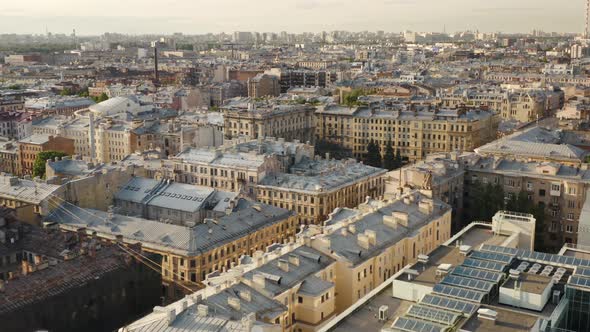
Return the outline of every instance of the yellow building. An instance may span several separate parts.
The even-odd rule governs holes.
[[[174,288],[177,283],[194,288],[211,273],[225,271],[237,265],[242,255],[253,255],[255,251],[262,250],[274,243],[285,243],[295,236],[296,218],[291,211],[241,199],[236,204],[233,211],[227,215],[216,219],[208,219],[193,227],[187,227],[91,209],[83,209],[66,202],[46,217],[46,221],[58,223],[60,228],[67,231],[77,232],[81,229],[88,235],[94,234],[100,238],[132,245],[140,243],[143,251],[157,254],[162,256],[161,264],[163,280],[166,286]]]
[[[381,198],[384,192],[385,182],[384,178],[386,170],[369,166],[359,163],[352,159],[344,161],[328,160],[312,160],[308,159],[290,167],[290,173],[281,173],[267,176],[255,186],[256,197],[258,201],[297,212],[301,225],[318,224],[325,220],[330,212],[339,207],[354,207],[363,202],[369,197],[374,198]]]
[[[443,92],[439,99],[439,101],[442,107],[458,108],[463,106],[472,108],[475,107],[484,107],[494,111],[500,113],[503,119],[524,122],[535,121],[538,117],[542,117],[549,111],[559,108],[559,99],[564,97],[550,91],[538,90],[505,90],[497,88],[492,89],[474,88],[467,89],[457,88],[447,92]]]
[[[380,147],[383,155],[387,145],[390,141],[394,149],[399,151],[401,155],[411,161],[422,160],[427,154],[456,151],[470,151],[495,139],[500,117],[491,111],[479,110],[439,109],[431,110],[427,107],[411,106],[409,110],[404,106],[396,108],[367,107],[363,106],[350,108],[346,106],[330,105],[316,110],[316,139],[338,144],[351,151],[354,157],[361,158],[366,152],[367,146],[371,140],[377,143]]]
[[[436,199],[431,199],[432,191],[412,191],[393,201],[375,201],[371,200],[355,209],[339,209],[333,212],[322,229],[311,229],[302,235],[311,247],[336,259],[336,311],[341,312],[363,297],[407,265],[417,261],[420,255],[428,254],[451,237],[451,210],[450,206]]]
[[[308,105],[285,105],[273,104],[265,102],[259,102],[249,99],[238,99],[231,101],[226,105],[221,108],[224,116],[224,133],[227,138],[246,136],[253,139],[268,137],[279,137],[289,141],[297,139],[303,142],[309,141],[313,138],[314,112],[315,108]]]

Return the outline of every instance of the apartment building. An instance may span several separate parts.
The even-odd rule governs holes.
[[[0,172],[4,173],[13,174],[17,174],[18,168],[18,155],[17,142],[15,141],[0,139]]]
[[[434,198],[438,199],[450,205],[453,210],[453,229],[454,231],[463,224],[463,207],[464,185],[464,155],[453,152],[449,153],[434,154],[426,156],[425,160],[419,161],[415,163],[387,173],[385,177],[385,186],[384,199],[390,199],[394,198],[401,192],[408,189],[419,189],[432,190]]]
[[[315,160],[306,158],[290,167],[289,173],[279,173],[267,176],[255,186],[256,197],[258,201],[297,212],[301,225],[319,224],[327,219],[329,214],[338,207],[354,207],[363,202],[369,197],[374,198],[382,197],[384,190],[384,177],[386,170],[361,164],[352,159],[341,161],[322,159],[317,156]]]
[[[554,130],[536,126],[512,134],[476,148],[475,151],[478,155],[501,158],[513,159],[523,161],[529,161],[544,162],[548,161],[573,166],[579,166],[585,162],[586,158],[590,153],[580,147],[576,146],[578,142],[571,140],[578,135],[571,136],[560,130]]]
[[[22,112],[24,109],[24,98],[18,96],[2,95],[0,98],[0,113],[7,112]]]
[[[219,191],[211,188],[177,183],[167,180],[157,180],[139,177],[133,177],[114,195],[114,205],[119,213],[163,222],[192,227],[208,218],[214,218],[222,216],[234,208],[238,193]]]
[[[236,99],[229,102],[221,108],[224,118],[224,133],[226,138],[230,138],[242,136],[246,136],[252,139],[267,137],[279,137],[289,141],[296,139],[303,142],[313,140],[314,112],[315,108],[307,105],[282,105],[269,102],[259,102],[249,99]]]
[[[285,243],[295,236],[296,220],[295,215],[290,211],[243,199],[239,199],[229,214],[215,219],[208,219],[192,227],[188,227],[119,214],[91,209],[84,209],[72,204],[66,203],[55,209],[45,218],[47,222],[54,222],[64,231],[77,232],[82,231],[89,235],[93,234],[102,239],[121,242],[130,245],[140,243],[144,251],[158,254],[162,256],[161,266],[164,285],[174,293],[179,289],[174,284],[181,284],[193,289],[202,287],[201,281],[205,280],[208,274],[225,271],[237,265],[242,255],[252,255],[258,250],[262,250],[274,243]]]
[[[273,68],[265,72],[265,73],[279,77],[280,91],[282,93],[286,93],[290,88],[303,87],[316,87],[325,88],[333,83],[337,80],[337,74],[334,72],[323,70],[298,69],[284,68]]]
[[[383,155],[389,141],[394,149],[399,151],[402,156],[411,162],[422,159],[429,154],[456,151],[471,151],[476,148],[495,139],[500,117],[493,112],[484,110],[446,109],[437,109],[431,110],[427,107],[411,106],[409,110],[404,105],[384,106],[367,106],[351,107],[336,105],[321,107],[315,112],[316,118],[316,139],[336,143],[352,151],[355,158],[361,158],[366,152],[367,146],[372,139],[379,145]]]
[[[590,186],[590,172],[586,163],[581,166],[571,166],[554,162],[521,161],[510,158],[477,157],[465,162],[465,178],[467,197],[472,185],[479,182],[485,184],[489,183],[502,185],[506,199],[517,196],[520,192],[525,192],[529,200],[538,206],[543,207],[545,214],[545,222],[537,226],[543,228],[538,232],[544,236],[543,241],[549,247],[559,247],[565,243],[577,243],[579,234],[588,231],[579,227],[583,206],[589,200],[588,193]]]
[[[18,150],[18,162],[17,175],[32,175],[35,160],[40,152],[49,151],[56,151],[65,153],[66,155],[70,155],[74,154],[74,142],[70,139],[62,137],[55,137],[50,135],[36,134],[21,140],[17,142]]]
[[[430,199],[427,192],[412,191],[392,201],[380,201],[370,200],[355,209],[337,209],[325,225],[309,227],[288,244],[269,246],[266,251],[243,257],[238,266],[221,274],[209,275],[205,281],[207,287],[174,304],[155,310],[144,318],[125,327],[122,331],[145,332],[168,317],[169,331],[182,325],[185,319],[201,321],[215,317],[221,313],[229,326],[238,326],[237,322],[247,323],[252,328],[262,331],[323,331],[359,298],[369,294],[409,264],[413,263],[450,238],[450,208],[440,201]],[[188,318],[195,309],[199,314]],[[200,330],[196,327],[190,331]]]
[[[16,219],[23,222],[35,225],[40,225],[43,216],[50,212],[50,196],[55,195],[59,195],[59,186],[40,181],[35,181],[28,179],[20,179],[14,176],[5,174],[0,174],[0,205],[7,208],[14,209]]]
[[[336,259],[336,312],[342,312],[408,265],[414,263],[423,256],[428,254],[451,237],[451,207],[439,200],[433,199],[430,191],[410,191],[392,201],[381,201],[369,200],[355,209],[337,209],[332,213],[322,229],[312,229],[303,235],[313,248]]]
[[[252,98],[275,97],[280,95],[279,79],[275,76],[263,74],[258,74],[257,76],[248,79],[247,83],[248,87],[248,97]]]
[[[485,107],[500,114],[503,119],[524,122],[533,121],[548,114],[548,112],[555,110],[561,107],[559,101],[563,102],[563,94],[558,94],[551,91],[539,90],[528,90],[524,89],[516,90],[510,90],[495,88],[472,88],[468,89],[456,88],[450,91],[441,93],[439,99],[442,107],[446,107],[455,108],[463,106],[480,108]]]

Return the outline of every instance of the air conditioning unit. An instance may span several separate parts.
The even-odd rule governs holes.
[[[387,321],[388,319],[388,311],[389,309],[387,305],[382,305],[379,309],[379,320],[382,321]]]

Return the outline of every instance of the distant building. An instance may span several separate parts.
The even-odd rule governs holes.
[[[227,138],[244,136],[254,139],[268,137],[276,137],[283,138],[288,141],[294,140],[298,140],[302,142],[310,141],[313,139],[314,117],[314,112],[315,108],[308,105],[286,105],[262,102],[258,102],[252,99],[236,99],[227,103],[221,108],[224,118],[224,133]]]
[[[259,74],[252,78],[248,79],[247,83],[248,87],[248,97],[252,98],[275,97],[280,95],[279,79],[275,76],[267,75],[263,74]]]
[[[387,144],[391,143],[394,150],[399,151],[401,155],[410,161],[421,160],[429,154],[435,153],[457,151],[471,151],[476,148],[495,139],[499,121],[498,115],[493,112],[484,110],[446,109],[431,109],[419,106],[404,106],[390,108],[386,106],[356,106],[351,108],[340,105],[330,105],[320,108],[315,112],[316,118],[316,139],[338,144],[352,151],[355,158],[363,158],[370,140],[376,142],[384,155]]]
[[[36,134],[20,140],[17,144],[18,146],[18,165],[17,174],[22,175],[32,175],[35,161],[39,152],[52,151],[64,152],[67,155],[73,155],[75,151],[74,146],[74,140],[62,137],[55,137],[50,135]]]

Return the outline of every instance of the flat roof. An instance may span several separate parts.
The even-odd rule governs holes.
[[[521,289],[524,292],[536,294],[542,294],[546,289],[552,282],[552,278],[536,274],[528,273],[521,273],[518,280],[519,280]],[[500,287],[505,288],[514,289],[515,285],[515,279],[508,278],[504,284]]]
[[[485,324],[475,315],[471,316],[464,324],[461,328],[462,330],[482,332],[515,332],[524,331],[529,332],[535,324],[539,317],[534,315],[530,315],[519,311],[515,311],[505,308],[482,306],[482,308],[490,309],[497,312],[497,316],[495,325],[489,325]]]

